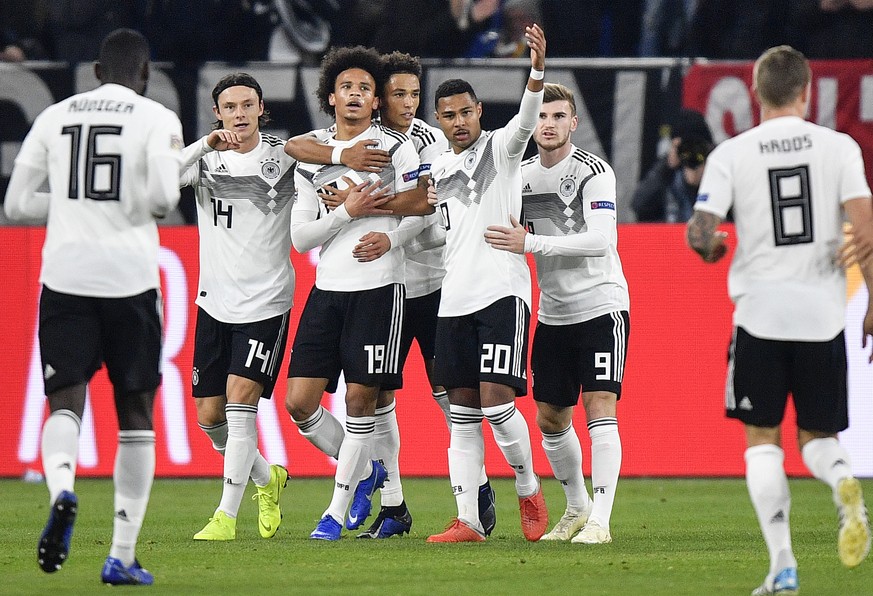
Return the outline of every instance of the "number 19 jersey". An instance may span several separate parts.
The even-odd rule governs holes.
[[[809,341],[825,341],[834,338],[845,326],[846,283],[844,273],[835,260],[842,238],[842,203],[850,199],[870,196],[859,146],[851,137],[792,116],[775,118],[718,145],[707,159],[695,209],[724,217],[733,206],[738,243],[729,272],[729,293],[735,305],[734,324],[762,339]]]

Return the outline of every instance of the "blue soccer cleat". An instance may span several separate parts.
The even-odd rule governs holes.
[[[349,530],[353,530],[359,528],[370,515],[372,507],[372,498],[376,490],[382,487],[387,477],[387,472],[384,466],[378,460],[373,460],[372,465],[373,469],[370,476],[358,483],[349,512],[345,527]]]
[[[488,480],[478,488],[478,505],[479,519],[484,531],[485,536],[490,536],[496,524],[495,494]]]
[[[152,585],[154,581],[153,575],[141,566],[137,560],[129,567],[125,567],[121,560],[111,557],[107,557],[101,573],[101,579],[103,583],[113,585]]]
[[[339,540],[341,538],[342,524],[329,515],[325,515],[319,522],[316,527],[310,535],[310,539],[320,540],[335,541]]]
[[[764,583],[752,592],[752,596],[782,595],[785,596],[798,594],[799,590],[799,585],[796,567],[785,567],[773,579],[772,584],[765,580]]]
[[[369,528],[364,532],[358,535],[357,538],[383,539],[396,535],[408,534],[411,528],[412,522],[412,517],[404,501],[399,506],[387,507],[383,506],[375,520]]]
[[[75,493],[68,491],[62,491],[52,506],[47,523],[41,535],[38,546],[38,565],[47,573],[52,573],[59,570],[68,557],[73,529],[78,507],[78,502]]]

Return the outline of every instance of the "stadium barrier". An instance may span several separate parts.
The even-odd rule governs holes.
[[[740,423],[724,419],[723,408],[727,351],[731,328],[731,305],[726,293],[727,259],[716,265],[706,265],[685,246],[683,225],[628,224],[619,226],[619,248],[631,293],[631,330],[623,392],[618,414],[623,446],[624,476],[743,476],[744,435]],[[0,351],[0,370],[4,370],[5,406],[0,412],[0,477],[22,476],[28,470],[40,470],[39,437],[46,410],[36,332],[42,228],[0,227],[4,290],[0,295],[0,308],[4,341]],[[156,403],[157,471],[158,476],[221,476],[222,460],[198,426],[190,386],[198,264],[198,241],[195,227],[161,227],[161,267],[165,314],[165,342],[162,386]],[[448,432],[441,412],[432,399],[417,349],[413,347],[396,405],[402,440],[401,468],[407,476],[447,476]],[[846,334],[850,361],[850,416],[854,424],[843,436],[858,476],[873,476],[873,454],[868,443],[873,431],[873,368],[867,364],[859,332],[868,297],[856,270],[849,277],[849,311]],[[293,476],[332,476],[334,464],[299,435],[284,409],[286,358],[273,400],[261,400],[259,415],[260,448],[269,461],[288,465]],[[92,384],[80,442],[79,475],[111,476],[117,428],[113,413],[112,394],[104,371],[100,371]],[[291,256],[298,274],[291,328],[292,337],[314,274],[315,252]],[[534,421],[535,409],[530,395],[517,401],[530,424],[536,471],[551,475]],[[486,426],[487,469],[492,476],[512,475]],[[788,473],[805,475],[791,430],[784,435]],[[325,398],[323,403],[342,419],[344,412],[342,392]],[[583,438],[583,450],[590,456],[583,411],[579,407],[574,424]],[[728,225],[729,243],[733,245],[733,229]]]

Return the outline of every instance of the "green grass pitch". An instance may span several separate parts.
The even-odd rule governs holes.
[[[80,479],[75,486],[81,505],[69,559],[61,571],[47,575],[36,566],[35,547],[48,512],[46,487],[14,480],[0,480],[0,594],[95,594],[98,590],[143,591],[152,594],[430,594],[538,594],[622,595],[627,594],[750,594],[767,572],[766,551],[743,480],[622,479],[612,518],[613,544],[589,546],[566,543],[527,543],[521,535],[514,487],[510,480],[492,480],[497,494],[498,523],[493,535],[484,544],[426,545],[426,536],[441,531],[456,511],[447,479],[404,479],[404,492],[415,522],[410,536],[379,541],[355,540],[349,532],[336,544],[307,539],[330,498],[332,479],[291,479],[282,497],[284,521],[274,539],[259,538],[251,484],[240,510],[236,541],[225,543],[198,543],[190,537],[204,526],[220,497],[220,480],[156,480],[146,521],[139,540],[138,558],[157,578],[152,588],[109,588],[101,585],[98,574],[108,552],[112,525],[112,486],[109,480]],[[793,544],[798,561],[801,592],[810,595],[873,595],[873,557],[852,571],[841,567],[836,552],[837,517],[827,488],[816,480],[791,480]],[[563,512],[565,501],[560,487],[554,479],[543,479],[551,526]],[[873,480],[862,481],[868,498],[873,495]]]

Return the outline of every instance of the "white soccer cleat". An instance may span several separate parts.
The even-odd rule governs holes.
[[[612,542],[611,534],[608,528],[605,528],[595,521],[589,520],[582,529],[571,541],[572,543],[591,544],[603,544]]]
[[[858,480],[852,477],[848,477],[841,480],[837,485],[836,496],[840,517],[840,527],[838,537],[838,551],[841,562],[847,567],[852,568],[858,566],[865,558],[871,549],[871,532],[863,497],[861,486]]]
[[[541,537],[539,541],[568,541],[578,532],[583,528],[587,521],[593,505],[589,503],[589,506],[584,510],[580,512],[574,512],[567,509],[551,531]]]

